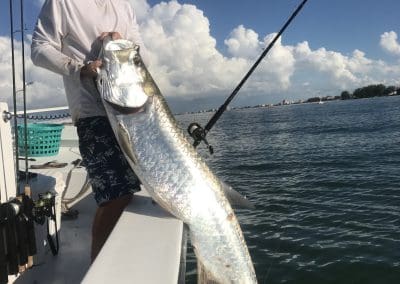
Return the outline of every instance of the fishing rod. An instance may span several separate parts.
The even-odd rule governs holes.
[[[25,36],[24,29],[25,31],[24,22],[24,0],[20,0],[20,15],[21,35],[21,39],[22,47],[21,45],[22,61],[22,81],[23,87],[22,91],[23,95],[23,100],[24,122],[24,143],[25,153],[29,153],[27,152],[28,146],[28,139],[27,118],[26,111],[27,113],[26,98],[26,86],[25,65],[25,53],[24,40]],[[28,160],[26,157],[25,162],[25,185],[28,185],[29,180],[28,169]]]
[[[14,122],[14,136],[16,148],[18,148],[18,136],[16,131],[18,122],[17,119],[17,109],[16,90],[15,69],[15,61],[14,40],[14,32],[13,11],[13,0],[9,0],[10,18],[10,38],[11,44],[12,74],[13,96],[13,100]],[[19,154],[17,149],[15,154],[16,158],[16,170],[17,176],[16,174],[17,181],[16,179],[16,184],[18,184],[19,162]]]
[[[203,141],[208,148],[211,154],[213,154],[213,149],[206,139],[207,134],[211,129],[226,110],[229,104],[237,94],[244,84],[271,49],[282,34],[292,21],[297,15],[303,7],[308,0],[303,0],[274,38],[260,56],[250,69],[230,95],[208,122],[203,129],[198,123],[191,123],[188,128],[188,131],[190,135],[194,140],[193,146],[196,147]]]

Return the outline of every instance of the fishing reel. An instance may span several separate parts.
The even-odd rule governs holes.
[[[33,215],[35,222],[41,225],[45,224],[46,218],[48,218],[54,219],[55,218],[53,210],[53,208],[55,205],[55,195],[50,192],[49,192],[38,194],[39,198],[34,204],[33,211]]]
[[[205,129],[201,127],[198,123],[191,123],[188,128],[187,130],[190,135],[194,140],[193,146],[196,147],[203,141],[207,147],[211,155],[214,153],[213,147],[210,145],[206,139],[206,133]]]
[[[55,204],[55,200],[56,194],[49,191],[49,192],[42,193],[38,195],[39,199],[34,203],[33,213],[33,217],[36,223],[43,225],[47,220],[47,240],[51,251],[54,256],[58,254],[59,248],[59,242],[57,221]],[[50,233],[50,227],[49,220],[51,220],[54,222],[55,236],[55,241]]]

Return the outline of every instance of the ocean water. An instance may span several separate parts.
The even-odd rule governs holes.
[[[202,146],[199,151],[216,174],[257,205],[255,210],[236,210],[254,263],[259,283],[400,283],[400,97],[383,97],[361,100],[337,101],[321,104],[309,104],[227,111],[208,136],[209,142],[214,146],[215,154],[211,156]],[[176,116],[185,129],[190,122],[196,121],[204,125],[210,117],[210,113],[180,115]],[[187,278],[187,283],[196,283],[195,258],[189,247]]]

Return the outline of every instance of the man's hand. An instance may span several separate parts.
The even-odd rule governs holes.
[[[92,61],[85,65],[81,68],[80,75],[84,77],[95,78],[97,77],[97,68],[101,67],[102,65],[102,61],[100,60],[94,60],[96,61]],[[98,39],[102,41],[107,37],[109,36],[112,40],[122,39],[121,33],[117,32],[102,32]]]
[[[100,60],[97,60],[90,62],[82,67],[80,73],[81,76],[83,77],[96,78],[98,74],[97,72],[97,68],[101,67],[102,63],[102,61]]]
[[[115,40],[122,39],[122,37],[120,33],[118,32],[103,32],[100,36],[99,38],[101,42],[102,41],[107,37],[109,36],[112,40]]]

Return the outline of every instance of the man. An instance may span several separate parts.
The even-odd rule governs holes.
[[[142,55],[144,50],[134,12],[127,0],[47,0],[44,4],[40,13],[32,39],[31,56],[33,63],[63,76],[64,84],[72,119],[76,126],[79,138],[79,146],[83,161],[87,169],[96,201],[99,205],[94,220],[92,230],[92,249],[91,256],[93,261],[103,245],[125,207],[131,201],[132,193],[140,190],[139,182],[127,163],[116,141],[94,82],[97,75],[96,68],[102,65],[97,58],[104,38],[109,36],[115,39],[124,38],[132,41],[141,46]]]

